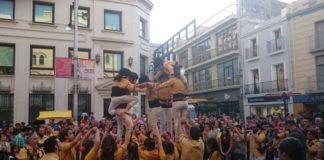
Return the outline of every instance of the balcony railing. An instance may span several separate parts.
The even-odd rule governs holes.
[[[240,77],[242,76],[234,76],[233,78],[231,77],[221,79],[207,80],[209,81],[199,82],[195,83],[189,86],[189,90],[192,92],[201,91],[212,89],[216,89],[218,88],[232,86],[236,85],[240,85]]]
[[[211,53],[209,52],[205,52],[207,53],[201,54],[197,56],[192,59],[192,65],[194,65],[202,62],[207,60],[211,58]]]
[[[268,53],[272,53],[280,50],[285,49],[284,37],[280,37],[280,38],[275,39],[268,41],[267,40],[267,45]]]
[[[235,34],[233,39],[227,41],[222,45],[217,45],[217,55],[219,56],[226,53],[234,50],[238,50],[238,34]]]
[[[324,49],[324,32],[320,33],[319,33],[314,36],[315,35],[313,35],[309,37],[310,47],[311,52],[315,53],[313,52],[323,51]]]
[[[245,50],[245,57],[246,59],[250,59],[256,57],[260,56],[259,55],[259,45],[257,45],[252,47],[246,48],[245,48],[244,52]]]
[[[275,92],[284,91],[288,91],[288,81],[287,79],[283,79],[281,80],[277,80],[261,82],[260,83],[248,84],[244,86],[245,92],[245,94],[253,94],[266,93]]]

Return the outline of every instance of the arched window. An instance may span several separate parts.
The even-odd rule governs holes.
[[[44,65],[44,56],[42,55],[40,55],[39,59],[39,63],[40,65]]]
[[[36,65],[36,59],[37,59],[36,55],[32,55],[32,65]]]

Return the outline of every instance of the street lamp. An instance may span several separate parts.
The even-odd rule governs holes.
[[[129,67],[131,67],[133,63],[133,58],[131,57],[128,58],[128,63]]]
[[[74,64],[73,73],[74,73],[73,78],[73,90],[74,94],[73,103],[73,116],[76,121],[78,118],[78,72],[77,74],[78,68],[78,32],[78,4],[79,6],[78,0],[74,0],[74,47],[73,66]]]
[[[97,53],[95,57],[96,63],[98,65],[100,61],[101,57],[99,53]]]
[[[284,112],[286,116],[289,112],[288,113],[287,101],[288,97],[289,98],[286,92],[283,92],[281,95],[284,105]]]

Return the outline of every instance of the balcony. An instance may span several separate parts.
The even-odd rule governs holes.
[[[324,32],[320,33],[319,33],[314,36],[315,35],[310,36],[309,39],[310,45],[310,49],[311,53],[315,53],[317,52],[324,51]]]
[[[278,80],[268,81],[257,83],[251,84],[247,84],[244,86],[245,92],[245,94],[255,94],[266,93],[275,92],[284,91],[288,91],[288,80],[286,79],[281,79],[283,80]]]
[[[259,45],[258,45],[251,47],[247,48],[246,47],[244,51],[245,55],[245,59],[248,60],[257,59],[255,58],[259,57],[260,53],[259,55],[259,47],[260,49]]]
[[[228,87],[238,85],[240,85],[240,77],[242,76],[234,76],[234,78],[230,77],[229,77],[226,79],[218,79],[210,80],[203,82],[198,82],[191,85],[189,87],[190,92],[204,91],[214,89],[220,89],[224,87]]]
[[[280,38],[273,39],[269,41],[267,41],[267,47],[268,53],[272,53],[270,54],[274,53],[274,54],[284,49],[285,49],[284,37],[278,37]]]
[[[205,53],[198,55],[192,59],[192,65],[195,65],[205,61],[211,58],[211,53],[209,52],[205,52]]]
[[[219,56],[227,53],[234,50],[238,50],[238,34],[234,34],[233,36],[234,38],[229,40],[225,40],[225,43],[222,45],[217,45],[217,51],[216,49],[217,56]]]

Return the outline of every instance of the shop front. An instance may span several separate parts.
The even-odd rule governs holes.
[[[291,103],[290,97],[287,97],[285,98],[281,96],[258,96],[256,97],[249,97],[245,100],[247,100],[247,104],[249,115],[257,115],[267,117],[265,116],[271,115],[276,116],[280,116],[280,117],[284,116],[287,111],[291,109],[289,109],[292,104]]]
[[[207,100],[199,102],[192,104],[196,107],[196,111],[198,115],[220,115],[224,114],[234,116],[242,116],[243,114],[243,109],[242,100],[240,100],[240,93],[239,89],[231,89],[227,90],[217,91],[207,93],[203,93],[190,95],[190,98],[195,99],[203,98]]]
[[[320,115],[318,116],[324,117],[324,92],[320,93],[314,93],[302,95],[299,95],[293,96],[293,98],[295,114],[299,114],[300,112],[304,112],[306,115],[311,117],[312,116],[315,114]]]

